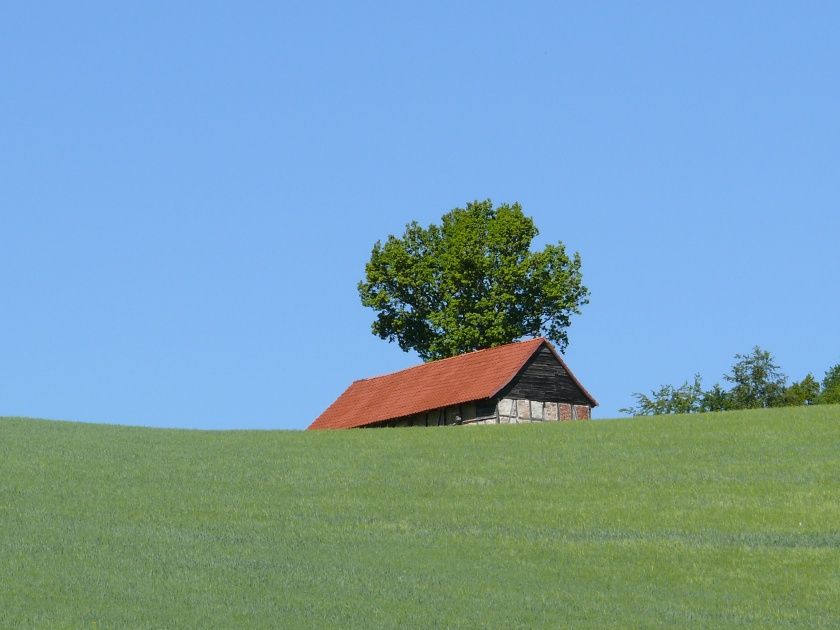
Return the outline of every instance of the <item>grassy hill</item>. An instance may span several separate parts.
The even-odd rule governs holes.
[[[206,432],[109,426],[0,418],[0,627],[191,626],[445,626],[702,627],[837,626],[840,615],[840,406],[568,424],[314,432]]]

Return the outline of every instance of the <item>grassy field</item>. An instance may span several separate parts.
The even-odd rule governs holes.
[[[0,627],[321,627],[325,626],[776,627],[836,627],[840,624],[840,406],[563,424],[326,432],[209,432],[151,429],[0,418]]]

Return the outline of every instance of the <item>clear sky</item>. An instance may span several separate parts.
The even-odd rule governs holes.
[[[789,377],[821,376],[840,356],[840,4],[831,2],[577,3],[208,2],[66,3],[3,2],[0,16],[0,415],[201,428],[304,428],[354,379],[407,367],[419,360],[369,333],[373,312],[362,308],[355,290],[372,245],[414,219],[426,224],[469,200],[519,201],[541,230],[537,245],[559,240],[581,254],[591,302],[571,326],[567,363],[601,403],[594,416],[611,418],[636,392],[701,373],[710,386],[730,367],[733,355],[757,344],[771,351]]]

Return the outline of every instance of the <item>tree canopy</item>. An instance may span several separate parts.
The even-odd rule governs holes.
[[[377,311],[371,332],[382,338],[397,342],[404,351],[414,350],[426,361],[512,342],[522,337],[544,335],[564,351],[568,343],[567,331],[573,314],[580,314],[580,307],[588,302],[589,291],[582,283],[580,254],[567,255],[563,242],[548,245],[539,251],[531,251],[530,246],[538,231],[532,218],[525,215],[519,203],[494,206],[490,200],[470,202],[464,208],[456,208],[444,215],[440,223],[423,227],[415,221],[408,224],[402,236],[389,236],[385,242],[377,241],[365,269],[365,279],[357,285],[362,304]]]

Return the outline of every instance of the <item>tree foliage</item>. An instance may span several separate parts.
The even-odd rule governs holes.
[[[693,383],[685,382],[680,386],[663,385],[657,390],[652,391],[650,396],[640,393],[635,393],[636,405],[631,407],[620,409],[620,412],[632,415],[655,415],[693,413],[702,411],[703,399],[702,381],[700,375],[696,373]]]
[[[819,402],[823,404],[840,404],[840,364],[836,364],[827,371],[822,382],[822,392],[819,398]]]
[[[639,393],[634,393],[637,405],[619,411],[633,415],[655,415],[673,413],[689,413],[721,411],[759,407],[773,406],[780,403],[785,390],[786,376],[780,372],[770,353],[756,346],[750,354],[735,354],[736,361],[728,374],[724,375],[724,380],[732,384],[731,389],[725,389],[718,383],[707,391],[703,391],[700,374],[695,375],[693,383],[685,382],[680,388],[665,384],[657,390],[652,391],[650,397]]]
[[[730,392],[726,390],[717,382],[710,390],[704,392],[701,409],[702,411],[707,412],[725,411],[732,408]]]
[[[801,381],[792,383],[782,394],[781,404],[785,406],[798,406],[809,405],[817,403],[820,396],[820,384],[810,373]]]
[[[414,350],[426,361],[511,342],[524,336],[546,336],[563,351],[568,343],[567,329],[574,314],[587,302],[588,290],[582,283],[580,254],[567,255],[563,243],[551,244],[539,251],[530,251],[530,245],[538,231],[532,219],[524,214],[519,204],[493,206],[490,200],[469,203],[444,215],[440,223],[423,227],[416,222],[408,223],[402,236],[389,236],[385,242],[377,241],[365,269],[365,279],[357,285],[362,304],[375,310],[377,314],[371,330],[381,338],[396,341],[403,350]]]
[[[732,386],[727,390],[717,382],[710,390],[703,391],[699,374],[695,375],[693,383],[686,382],[678,387],[663,385],[649,395],[633,393],[637,405],[619,410],[632,415],[657,415],[661,414],[707,412],[769,407],[840,403],[840,363],[827,370],[821,385],[810,372],[800,381],[786,386],[787,378],[776,363],[771,353],[755,346],[749,354],[736,354],[732,370],[722,378]]]
[[[755,346],[750,354],[735,354],[736,362],[732,367],[730,374],[725,375],[724,379],[734,385],[729,393],[732,409],[741,409],[760,408],[776,406],[781,402],[785,389],[786,377],[775,363],[770,352],[762,350],[759,346]]]

